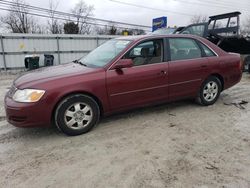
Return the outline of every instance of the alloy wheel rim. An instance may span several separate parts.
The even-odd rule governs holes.
[[[81,102],[77,102],[79,103],[75,103],[68,107],[64,115],[64,119],[66,126],[72,129],[81,129],[89,125],[93,118],[93,112],[91,107],[85,103]]]
[[[212,81],[208,82],[205,86],[203,90],[203,97],[207,102],[211,102],[212,101],[217,97],[219,88],[218,89],[218,84],[216,83],[217,82]]]

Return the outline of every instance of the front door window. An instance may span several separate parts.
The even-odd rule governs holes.
[[[143,65],[159,63],[163,62],[163,44],[162,40],[156,39],[157,40],[152,40],[140,43],[129,51],[124,57],[124,58],[128,58],[133,60],[134,67],[135,66],[139,66]]]

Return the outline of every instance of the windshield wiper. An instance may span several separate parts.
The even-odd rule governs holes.
[[[84,66],[88,66],[82,62],[78,60],[74,60],[73,63],[77,63]]]

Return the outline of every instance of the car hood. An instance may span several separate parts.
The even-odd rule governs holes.
[[[27,73],[19,77],[14,81],[14,85],[18,88],[22,88],[22,86],[27,85],[33,85],[32,83],[42,82],[47,81],[51,81],[51,80],[65,77],[72,76],[80,74],[85,74],[93,71],[97,69],[93,68],[90,68],[79,64],[73,63],[66,63],[68,64],[64,64],[55,66],[46,67],[34,70]]]

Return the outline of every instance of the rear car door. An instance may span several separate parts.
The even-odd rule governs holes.
[[[208,71],[207,67],[208,65],[208,61],[206,57],[203,57],[203,52],[198,44],[195,39],[178,37],[174,38],[170,37],[168,41],[169,43],[170,60],[169,63],[169,99],[174,100],[186,97],[196,96],[202,83],[206,76]]]
[[[167,100],[168,96],[168,65],[163,54],[164,54],[164,39],[152,39],[140,43],[127,52],[123,57],[123,59],[128,59],[128,58],[133,60],[133,67],[127,68],[120,70],[112,69],[107,71],[106,79],[108,93],[111,109],[117,109],[128,108],[140,105],[148,104],[148,103],[160,100]]]

